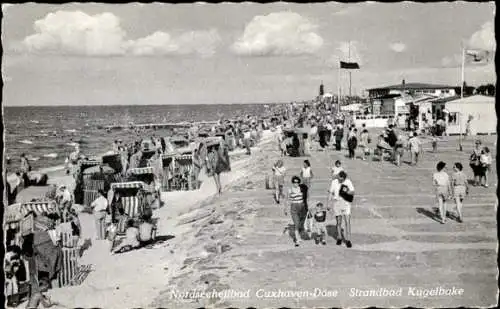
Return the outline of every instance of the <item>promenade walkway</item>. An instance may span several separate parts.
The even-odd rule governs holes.
[[[464,152],[457,152],[456,139],[440,142],[437,153],[430,153],[430,145],[426,145],[423,160],[417,167],[403,164],[400,168],[387,162],[351,160],[344,157],[344,152],[314,152],[310,159],[315,177],[313,181],[310,202],[326,201],[326,192],[330,183],[329,168],[336,159],[341,160],[356,189],[355,202],[352,211],[352,236],[353,248],[335,245],[335,219],[329,216],[327,245],[316,245],[313,240],[305,240],[297,249],[284,229],[291,221],[283,212],[283,207],[274,203],[271,191],[264,190],[262,171],[269,170],[273,160],[279,158],[275,146],[269,145],[270,157],[257,163],[254,167],[255,174],[234,185],[220,200],[205,206],[218,208],[220,222],[199,222],[198,243],[206,233],[208,240],[217,239],[225,250],[203,257],[193,255],[191,260],[187,259],[184,267],[173,280],[169,281],[169,287],[152,304],[156,306],[173,306],[183,302],[188,306],[207,305],[241,307],[362,307],[369,306],[390,307],[411,306],[420,307],[491,306],[497,302],[496,183],[496,168],[493,169],[489,188],[472,187],[463,207],[465,223],[449,219],[444,226],[433,219],[435,201],[432,185],[432,174],[438,161],[445,161],[450,171],[454,162],[461,161],[469,176],[468,157],[472,147],[472,139],[464,144]],[[171,291],[182,292],[203,289],[207,290],[248,292],[248,296],[218,297],[207,299],[175,299]],[[285,158],[285,165],[288,169],[287,185],[292,175],[298,175],[304,158]],[[396,296],[363,296],[366,290],[391,289]],[[310,296],[298,294],[278,297],[270,293],[280,291],[308,292]],[[454,295],[425,295],[435,288],[445,289]],[[493,137],[487,137],[482,140],[493,150]],[[448,210],[454,212],[454,203],[449,202]],[[323,296],[315,296],[316,289],[322,290]]]

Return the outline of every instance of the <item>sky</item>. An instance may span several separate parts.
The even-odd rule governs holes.
[[[266,4],[245,3],[201,4],[106,4],[72,3],[59,5],[39,4],[3,4],[2,41],[4,51],[2,64],[3,90],[3,103],[7,106],[42,105],[83,105],[212,104],[288,102],[315,98],[322,80],[326,91],[336,93],[339,85],[343,94],[348,92],[348,72],[339,72],[339,60],[359,62],[361,68],[352,72],[352,93],[362,95],[366,89],[394,84],[416,82],[457,85],[461,82],[461,47],[495,51],[494,22],[495,2],[473,3],[456,2],[426,3],[399,2],[389,4],[370,2],[344,4],[335,2],[304,4],[278,2]],[[465,78],[467,84],[497,83],[494,62],[478,65],[466,63]]]

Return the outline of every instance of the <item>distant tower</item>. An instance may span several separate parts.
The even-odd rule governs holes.
[[[323,96],[324,94],[324,87],[323,82],[322,80],[319,88],[319,96]]]

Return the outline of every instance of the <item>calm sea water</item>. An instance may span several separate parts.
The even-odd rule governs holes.
[[[135,138],[126,131],[115,131],[108,133],[104,130],[96,128],[100,126],[118,124],[125,125],[132,121],[136,124],[189,121],[207,121],[220,119],[220,117],[229,118],[248,114],[255,115],[265,112],[265,106],[261,104],[236,104],[232,105],[157,105],[135,106],[71,106],[54,107],[50,106],[36,107],[4,107],[5,149],[5,155],[11,158],[10,170],[16,170],[19,165],[19,158],[22,153],[38,160],[31,160],[31,165],[35,170],[63,165],[66,156],[75,148],[70,143],[79,142],[84,153],[88,155],[99,155],[111,149],[111,145],[115,139],[120,138],[125,142]],[[156,131],[155,134],[160,135],[167,132]]]

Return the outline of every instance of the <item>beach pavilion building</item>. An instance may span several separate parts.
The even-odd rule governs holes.
[[[496,134],[497,118],[495,108],[495,97],[479,95],[475,95],[445,102],[445,109],[448,116],[446,120],[447,124],[447,133],[451,135],[464,134],[466,129],[468,119],[471,118],[470,126],[472,135]]]
[[[443,117],[444,102],[448,100],[458,98],[456,91],[456,86],[430,84],[422,83],[407,83],[403,80],[401,84],[368,89],[369,105],[370,115],[360,116],[356,118],[368,126],[385,126],[387,119],[391,118],[398,119],[398,126],[404,126],[408,117],[409,117],[412,106],[417,107],[418,113],[418,122],[421,127],[425,116],[428,119],[438,119]]]
[[[442,99],[456,97],[457,95],[455,90],[456,86],[440,85],[421,83],[407,83],[403,80],[401,84],[397,85],[388,86],[368,89],[369,96],[369,100],[372,106],[372,114],[377,115],[385,115],[394,117],[399,114],[405,115],[410,113],[409,107],[410,103],[415,102],[415,103],[439,98]]]

